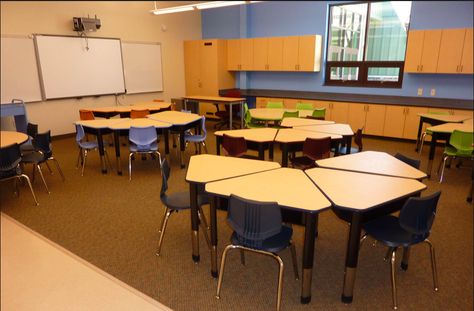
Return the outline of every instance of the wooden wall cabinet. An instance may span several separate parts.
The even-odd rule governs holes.
[[[227,69],[231,71],[242,71],[253,70],[253,62],[254,57],[253,52],[254,50],[253,39],[232,39],[227,41],[228,48],[227,49]]]
[[[349,103],[348,118],[348,123],[351,127],[354,132],[363,127],[364,129],[363,133],[366,134],[379,136],[383,135],[385,114],[386,109],[385,105],[352,103]]]
[[[307,35],[309,36],[283,37],[283,71],[303,71],[316,72],[320,71],[321,53],[321,36],[317,35]]]
[[[250,70],[259,71],[275,71],[282,70],[283,66],[283,37],[270,37],[268,38],[253,38],[253,68]]]
[[[442,29],[436,30],[415,30],[409,31],[404,71],[411,73],[436,73],[441,39]]]
[[[402,138],[412,139],[416,139],[419,123],[420,117],[417,115],[420,113],[428,113],[428,107],[402,106],[390,105],[386,105],[386,110],[384,122],[383,136],[387,137]],[[427,128],[425,124],[424,129]]]

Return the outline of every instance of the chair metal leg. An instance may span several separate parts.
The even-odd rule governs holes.
[[[397,248],[389,247],[387,250],[386,255],[384,257],[384,261],[388,261],[389,260],[392,253],[394,249],[395,249]]]
[[[59,162],[53,157],[51,157],[47,160],[51,160],[54,161],[55,164],[57,169],[59,172],[61,176],[63,181],[65,181],[65,177],[59,165]]]
[[[47,161],[43,163],[47,164],[46,165],[51,175],[53,175],[53,172],[50,166],[49,167],[49,163]]]
[[[220,295],[221,287],[223,279],[224,272],[226,259],[228,251],[237,247],[232,244],[227,246],[226,247],[223,252],[222,259],[221,257],[221,262],[220,266],[218,282],[216,296],[217,299],[220,299]]]
[[[396,248],[392,248],[393,250],[392,249],[390,264],[391,262],[391,279],[392,291],[393,309],[397,310],[396,309],[398,308],[397,301],[396,283],[395,274],[396,270],[395,266],[396,252]]]
[[[363,244],[368,237],[368,234],[366,233],[361,237],[359,245],[359,252],[360,250],[361,249]]]
[[[160,256],[162,243],[164,236],[167,224],[170,216],[172,212],[173,211],[167,208],[166,207],[164,218],[162,221],[162,225],[160,231],[159,229],[160,235],[158,244],[158,248],[156,254],[158,256]]]
[[[297,258],[295,245],[293,241],[290,241],[290,249],[292,257],[293,266],[294,274],[296,280],[299,280],[298,266],[297,262]]]
[[[274,257],[277,261],[279,265],[278,287],[277,290],[277,311],[278,311],[281,309],[282,287],[283,289],[283,279],[284,267],[283,262],[279,256],[275,255]]]
[[[129,181],[131,181],[131,175],[132,165],[131,165],[133,153],[129,153]]]
[[[79,164],[83,162],[82,150],[83,149],[79,147],[79,151],[78,156],[76,163],[76,169],[79,168]]]
[[[422,152],[422,150],[425,138],[426,138],[427,133],[425,132],[423,132],[420,140],[419,153],[420,155]]]
[[[427,239],[425,239],[425,241],[430,247],[431,260],[432,270],[433,277],[434,291],[438,291],[439,290],[438,283],[437,270],[436,265],[435,250],[433,244]]]
[[[206,154],[208,154],[208,151],[207,146],[203,140],[202,142],[201,142],[203,147]]]
[[[401,264],[401,267],[405,272],[408,268],[408,262],[410,255],[410,247],[404,247],[403,250],[403,256]]]
[[[209,249],[211,249],[211,244],[210,239],[208,235],[209,228],[203,212],[201,207],[199,207],[198,215],[199,221],[200,219],[200,224],[202,227],[204,236]]]
[[[444,156],[442,162],[439,164],[441,165],[441,163],[442,163],[442,169],[440,177],[439,183],[442,183],[444,175],[445,166],[446,164],[446,160],[447,160],[449,156]],[[439,173],[439,170],[438,171]]]
[[[41,167],[38,163],[37,165],[35,165],[39,173],[45,187],[48,194],[50,194],[50,192],[47,185],[42,172]]]
[[[29,177],[25,174],[21,174],[20,177],[23,177],[27,182],[33,197],[36,205],[37,207],[39,204],[39,202],[38,202],[36,197],[31,183]]]
[[[86,150],[84,150],[84,155],[82,165],[81,177],[82,176],[84,175],[84,171],[86,163],[87,155],[88,155],[88,151]]]

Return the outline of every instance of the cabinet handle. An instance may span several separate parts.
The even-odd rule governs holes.
[[[421,66],[417,65],[417,70],[415,71],[419,72],[420,71],[419,68]]]
[[[421,65],[420,70],[421,71],[423,71],[423,65]]]
[[[457,65],[456,72],[459,72],[459,65]]]
[[[409,114],[409,108],[407,106],[406,110],[406,114]]]
[[[461,65],[460,68],[460,72],[463,72],[463,65]]]
[[[368,105],[366,105],[367,109],[366,111],[369,112],[370,108]]]

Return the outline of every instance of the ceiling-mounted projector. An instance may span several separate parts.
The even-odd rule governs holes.
[[[99,19],[97,19],[97,17],[93,18],[85,17],[73,17],[73,30],[75,31],[79,31],[94,32],[101,28],[101,23]]]

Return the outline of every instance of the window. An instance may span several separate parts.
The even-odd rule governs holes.
[[[385,87],[401,88],[402,82],[408,29],[411,7],[411,1],[385,1],[381,2],[355,3],[330,6],[329,33],[326,68],[325,85],[342,86]]]

